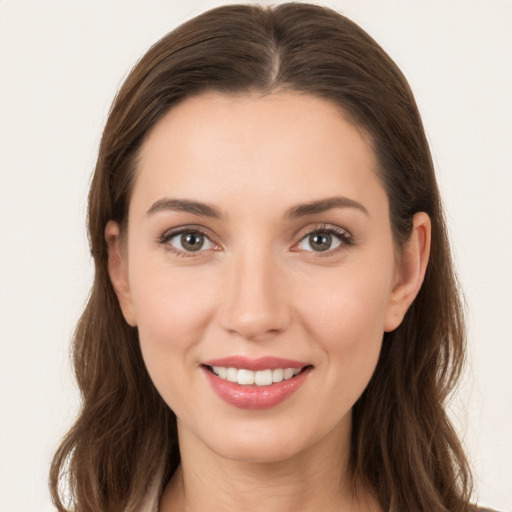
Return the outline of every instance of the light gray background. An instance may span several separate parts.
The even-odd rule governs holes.
[[[68,359],[69,341],[93,277],[85,231],[86,195],[101,132],[113,95],[133,64],[152,43],[184,20],[222,2],[201,0],[173,1],[143,0],[0,0],[0,512],[52,511],[46,487],[48,465],[52,453],[77,411],[78,399]],[[508,0],[329,0],[322,3],[338,9],[363,26],[392,55],[407,76],[416,95],[430,139],[447,212],[457,263],[469,307],[470,358],[468,372],[451,408],[475,469],[479,502],[507,511],[512,510],[512,133],[512,2]]]

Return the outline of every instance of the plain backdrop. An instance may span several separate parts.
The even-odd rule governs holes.
[[[85,230],[86,195],[102,128],[115,92],[134,63],[154,41],[185,20],[222,2],[201,0],[0,0],[0,512],[52,511],[46,482],[50,457],[76,413],[79,401],[69,360],[69,341],[91,284],[92,270]],[[334,7],[361,25],[389,52],[407,76],[416,95],[431,145],[445,204],[456,261],[468,305],[470,353],[465,379],[451,406],[451,414],[464,440],[475,471],[478,501],[505,511],[512,510],[512,41],[512,2],[508,0],[327,0],[322,4]]]

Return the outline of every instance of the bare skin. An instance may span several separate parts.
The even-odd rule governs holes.
[[[377,176],[375,156],[367,138],[331,103],[311,96],[282,91],[266,95],[229,96],[211,93],[192,98],[173,108],[153,129],[143,147],[130,205],[126,236],[121,237],[118,224],[108,223],[105,234],[109,247],[109,272],[127,323],[138,328],[142,353],[150,375],[161,396],[177,415],[182,464],[163,493],[159,512],[249,511],[254,512],[322,511],[381,511],[370,492],[362,488],[355,489],[348,469],[352,407],[366,387],[377,364],[384,332],[396,329],[422,284],[429,253],[430,223],[427,214],[416,213],[410,242],[400,251],[392,239],[387,195]],[[225,357],[242,357],[252,360],[269,357],[300,361],[309,370],[297,391],[280,403],[255,410],[221,397],[212,386],[212,369],[205,362]]]
[[[348,478],[348,473],[345,466],[340,465],[340,460],[346,461],[347,447],[342,444],[347,440],[343,434],[338,444],[330,436],[311,448],[309,454],[302,454],[289,460],[270,464],[257,464],[223,460],[221,464],[222,470],[216,470],[218,461],[214,455],[187,451],[186,442],[184,447],[189,459],[184,461],[165,490],[160,503],[160,512],[182,512],[210,510],[213,502],[215,511],[223,512],[238,510],[245,510],[253,512],[280,511],[289,512],[298,511],[311,512],[321,510],[327,512],[351,511],[358,512],[383,512],[372,495],[363,489],[359,489],[356,496]],[[304,459],[310,460],[306,466],[301,463]],[[201,460],[201,466],[193,463],[197,460]],[[333,446],[337,448],[337,453],[333,453]]]

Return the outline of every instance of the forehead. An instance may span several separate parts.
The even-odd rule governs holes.
[[[377,164],[370,142],[361,129],[349,122],[340,108],[329,101],[305,94],[281,91],[263,96],[254,94],[234,95],[207,93],[187,99],[170,110],[153,128],[142,147],[135,182],[133,200],[137,201],[144,197],[149,201],[158,199],[157,196],[188,197],[209,202],[237,196],[264,198],[281,203],[301,202],[339,194],[361,199],[370,192],[384,193],[376,174]]]

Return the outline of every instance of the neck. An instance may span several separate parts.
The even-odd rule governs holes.
[[[220,512],[238,510],[253,512],[293,512],[300,510],[304,512],[331,511],[359,512],[381,511],[375,501],[367,491],[354,488],[349,467],[350,429],[345,426],[332,432],[304,452],[296,454],[285,460],[266,462],[250,462],[226,459],[220,456],[199,443],[192,433],[180,428],[180,449],[182,462],[163,494],[159,512],[196,512],[214,509]]]

